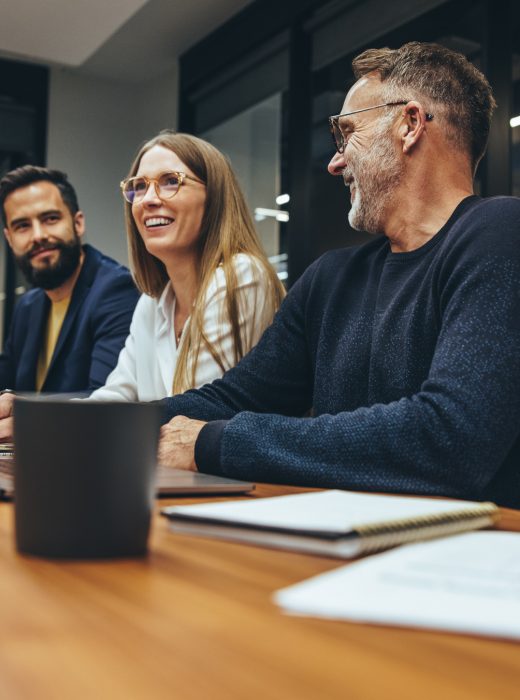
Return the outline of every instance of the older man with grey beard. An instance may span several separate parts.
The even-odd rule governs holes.
[[[438,45],[414,42],[397,49],[367,50],[352,62],[357,81],[347,95],[340,114],[330,118],[336,149],[328,169],[332,175],[342,176],[351,193],[350,225],[377,235],[365,246],[330,252],[315,262],[292,288],[273,323],[254,350],[218,382],[164,401],[168,422],[162,429],[160,459],[174,466],[247,479],[311,486],[491,499],[505,506],[520,506],[520,200],[508,197],[482,199],[473,193],[474,172],[486,148],[494,100],[487,79],[463,56]]]

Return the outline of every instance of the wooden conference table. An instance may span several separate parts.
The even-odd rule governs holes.
[[[155,516],[149,556],[140,560],[73,562],[43,560],[17,555],[14,548],[12,503],[0,503],[0,699],[86,698],[174,698],[182,700],[229,700],[233,698],[279,700],[393,698],[416,700],[518,699],[520,691],[520,644],[467,636],[308,619],[283,615],[271,601],[271,594],[277,589],[344,564],[338,560],[169,534],[166,519]],[[520,512],[504,511],[500,527],[520,531]],[[257,497],[298,491],[284,487],[259,486]],[[169,499],[158,505],[177,502]]]

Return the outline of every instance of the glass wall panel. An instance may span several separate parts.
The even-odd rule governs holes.
[[[0,86],[0,178],[9,170],[29,163],[42,165],[45,161],[45,156],[48,74],[48,69],[16,61],[0,59],[0,71],[2,75],[2,82]],[[25,290],[26,282],[15,264],[14,259],[4,239],[0,247],[0,349],[3,345],[3,340],[9,328],[15,301]]]
[[[278,93],[262,101],[250,108],[214,127],[201,133],[200,136],[214,145],[228,156],[238,177],[254,219],[257,230],[267,255],[273,260],[282,279],[286,278],[286,257],[283,242],[283,228],[288,218],[288,214],[282,203],[278,206],[277,201],[283,202],[281,187],[281,131],[282,95]]]
[[[511,128],[512,144],[512,192],[514,196],[520,196],[520,55],[514,54],[514,115],[511,120],[510,124]]]
[[[35,110],[24,105],[16,105],[13,100],[0,95],[0,179],[13,168],[35,161]],[[13,305],[19,296],[26,291],[26,281],[21,272],[14,264],[12,255],[9,251],[6,239],[2,235],[2,241],[0,245],[0,348],[3,347],[4,335],[7,334]]]
[[[514,19],[512,36],[513,40],[513,113],[510,124],[512,141],[512,193],[516,196],[520,196],[520,7],[518,3],[514,3],[513,15]]]

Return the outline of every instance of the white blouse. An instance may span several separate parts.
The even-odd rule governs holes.
[[[174,328],[175,297],[172,287],[169,282],[158,300],[143,294],[138,302],[133,315],[129,335],[118,359],[118,364],[107,378],[106,384],[93,392],[88,398],[103,401],[151,401],[172,395],[173,379],[179,351],[186,337],[189,320],[185,324],[178,348],[176,344]],[[240,331],[245,353],[255,345],[271,320],[272,310],[265,305],[269,281],[258,262],[250,255],[238,254],[234,257],[237,285]],[[223,267],[218,267],[207,289],[204,330],[208,339],[219,351],[226,370],[235,364],[232,330],[226,309],[226,281]],[[203,343],[199,352],[195,377],[196,388],[222,376],[223,372]]]

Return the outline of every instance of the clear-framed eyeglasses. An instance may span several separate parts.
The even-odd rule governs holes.
[[[145,196],[151,184],[153,184],[157,196],[162,199],[170,199],[176,195],[186,179],[196,182],[203,185],[206,184],[199,179],[180,171],[172,171],[163,173],[156,178],[149,178],[145,176],[137,176],[125,179],[120,184],[120,186],[124,199],[131,204],[141,201]]]

